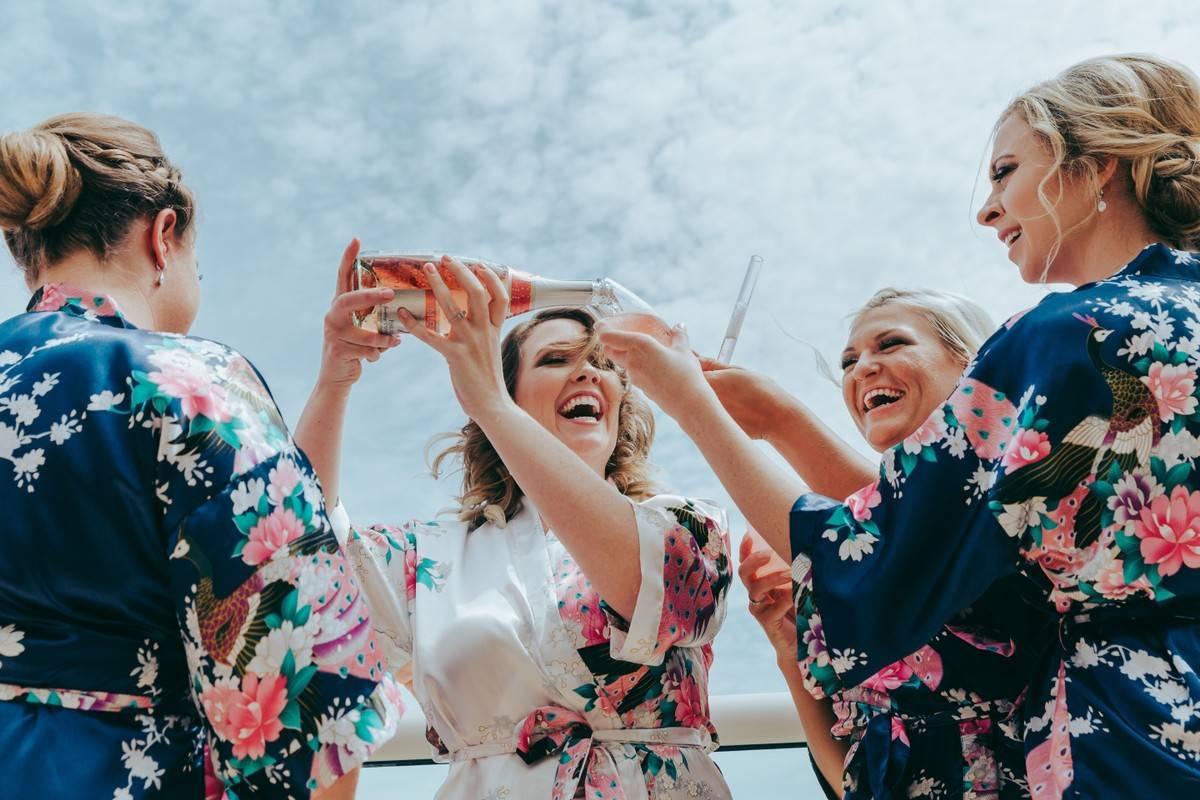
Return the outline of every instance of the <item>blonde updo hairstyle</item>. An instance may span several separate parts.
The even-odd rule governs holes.
[[[0,229],[17,264],[24,270],[27,284],[35,286],[41,272],[76,251],[86,250],[105,260],[125,236],[133,222],[171,207],[176,213],[175,233],[182,237],[194,218],[194,196],[182,182],[179,170],[167,159],[154,132],[119,117],[90,113],[72,113],[53,117],[28,130],[0,135]]]
[[[444,462],[455,457],[461,462],[462,481],[456,514],[472,531],[489,521],[502,527],[521,509],[523,492],[478,424],[469,420],[461,430],[436,439],[450,438],[453,443],[434,457],[431,466],[434,477],[440,477]],[[655,432],[654,416],[645,398],[631,386],[626,375],[621,373],[623,395],[620,403],[616,446],[606,465],[604,475],[621,493],[636,500],[647,499],[655,494],[648,459]],[[605,357],[594,332],[594,318],[587,310],[575,308],[558,308],[543,311],[512,329],[503,340],[501,350],[503,378],[509,395],[515,397],[521,362],[521,347],[536,327],[548,321],[562,319],[578,322],[585,331],[579,341],[558,347],[568,359],[586,359],[602,369],[614,369],[613,363]]]
[[[965,297],[954,293],[928,289],[901,289],[888,287],[877,291],[851,318],[852,327],[858,324],[862,317],[871,310],[887,306],[899,305],[911,309],[927,320],[937,333],[943,346],[965,367],[995,330],[995,325],[988,314],[980,305]]]
[[[1058,230],[1058,239],[1048,256],[1047,269],[1069,231],[1063,231],[1052,200],[1046,190],[1060,168],[1067,176],[1086,180],[1099,200],[1099,170],[1107,159],[1117,159],[1119,173],[1128,177],[1136,201],[1152,230],[1173,248],[1200,249],[1200,86],[1194,73],[1184,66],[1154,56],[1137,54],[1101,57],[1081,62],[1018,96],[998,119],[997,128],[1012,114],[1017,114],[1047,146],[1054,159],[1054,167],[1038,186],[1038,198]]]

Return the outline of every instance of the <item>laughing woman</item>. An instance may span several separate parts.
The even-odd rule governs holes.
[[[841,685],[857,684],[919,645],[957,613],[1008,576],[1019,575],[1031,586],[1030,599],[1057,629],[1031,668],[1023,718],[1028,784],[1034,798],[1194,797],[1200,782],[1200,360],[1200,81],[1187,69],[1154,56],[1127,55],[1087,60],[1021,94],[1001,113],[994,132],[992,190],[977,219],[996,231],[1024,280],[1069,283],[1073,290],[1051,294],[985,342],[950,398],[927,420],[928,434],[915,454],[900,446],[886,452],[874,490],[841,503],[808,493],[756,450],[714,397],[681,335],[670,349],[640,334],[601,333],[607,348],[692,436],[747,517],[775,549],[794,553],[793,569],[810,570],[814,613],[798,617],[798,634],[820,641],[825,665]]]
[[[729,798],[729,791],[709,752],[716,745],[707,692],[712,640],[723,620],[731,577],[724,512],[702,501],[652,493],[647,476],[654,421],[647,404],[595,344],[592,316],[581,310],[549,310],[516,327],[501,343],[499,331],[507,310],[507,291],[492,272],[446,261],[471,300],[468,309],[457,309],[435,270],[426,271],[454,326],[446,337],[412,325],[413,334],[446,357],[457,398],[470,419],[447,454],[461,459],[464,474],[457,521],[362,529],[352,533],[349,549],[371,600],[374,624],[390,646],[389,661],[407,674],[450,771],[439,798]],[[342,411],[361,351],[338,345],[351,323],[339,299],[327,318],[327,364],[298,432],[334,497]]]
[[[797,576],[803,590],[793,599],[792,570],[752,531],[743,539],[739,572],[750,596],[750,612],[768,634],[804,725],[810,754],[829,785],[826,794],[851,799],[936,797],[942,800],[1019,800],[1029,796],[1015,711],[1035,660],[1042,631],[1037,614],[1013,613],[1021,582],[1017,577],[999,585],[940,629],[917,650],[885,666],[857,685],[842,686],[808,617],[817,614],[807,576]],[[883,289],[854,314],[842,361],[842,393],[846,408],[867,445],[881,454],[896,446],[915,456],[930,438],[929,416],[949,398],[964,368],[995,328],[984,310],[966,298],[941,291]],[[822,425],[801,402],[764,377],[743,369],[710,364],[706,376],[727,410],[751,436],[771,442],[813,489],[834,497],[852,497],[856,518],[869,520],[878,497],[870,466],[857,467],[851,447]],[[798,655],[796,613],[809,629]]]

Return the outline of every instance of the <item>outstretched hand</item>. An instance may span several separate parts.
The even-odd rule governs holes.
[[[749,528],[740,543],[738,574],[750,597],[749,611],[765,632],[780,661],[797,661],[797,645],[796,624],[791,595],[791,573],[789,565],[762,538],[757,532]]]
[[[628,371],[631,381],[665,412],[673,417],[678,417],[685,402],[697,393],[708,391],[699,362],[689,345],[686,331],[680,324],[670,330],[670,345],[665,345],[654,337],[646,334],[615,329],[602,318],[596,324],[596,332],[607,356],[615,363]]]
[[[726,410],[737,422],[747,435],[754,439],[767,439],[774,433],[773,428],[779,418],[778,408],[787,395],[775,382],[760,373],[740,367],[732,366],[702,356],[698,356],[704,376]]]
[[[495,272],[482,265],[467,266],[448,256],[442,256],[441,265],[450,271],[467,300],[467,308],[461,309],[433,263],[424,264],[423,270],[442,312],[450,322],[449,332],[444,335],[428,329],[407,310],[401,309],[399,315],[409,333],[435,350],[446,360],[456,395],[465,413],[477,421],[498,403],[511,402],[503,378],[500,347],[500,329],[508,314],[510,298],[505,284]]]
[[[376,306],[392,300],[395,294],[390,288],[353,289],[353,268],[360,246],[359,239],[353,239],[344,251],[338,270],[334,297],[324,319],[324,339],[318,385],[347,390],[361,377],[363,360],[375,362],[387,351],[400,343],[400,338],[361,329],[354,324],[353,315],[357,312],[365,312]]]

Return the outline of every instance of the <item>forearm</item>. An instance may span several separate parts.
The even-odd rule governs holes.
[[[331,504],[338,499],[340,460],[345,415],[349,396],[349,388],[333,387],[318,383],[307,402],[294,433],[294,439],[310,460],[319,479],[327,502]]]
[[[546,524],[569,551],[602,598],[625,618],[632,617],[641,580],[638,535],[634,514],[627,499],[566,446],[514,403],[506,398],[475,418],[516,482],[537,508]]]
[[[877,467],[821,422],[805,405],[795,398],[788,395],[780,400],[778,411],[773,417],[776,422],[765,438],[785,459],[813,491],[836,499],[845,498],[877,478]]]
[[[805,485],[763,453],[728,414],[707,384],[703,382],[695,391],[683,392],[668,411],[697,446],[736,505],[748,521],[777,553],[790,558],[789,513],[796,499],[807,490]]]
[[[803,685],[803,680],[798,664],[792,659],[780,657],[776,662],[784,677],[805,733],[806,741],[813,759],[825,780],[841,796],[845,757],[848,750],[847,745],[834,739],[831,732],[835,719],[831,703],[827,700],[819,700],[813,697]]]

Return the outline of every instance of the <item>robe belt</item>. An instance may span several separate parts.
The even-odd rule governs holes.
[[[922,728],[951,724],[962,726],[974,722],[982,733],[993,728],[999,719],[1007,719],[1014,710],[1013,703],[1005,701],[987,701],[977,704],[968,704],[952,710],[924,715],[907,715],[888,709],[872,708],[865,726],[855,726],[863,730],[863,735],[850,754],[846,764],[847,773],[857,767],[874,800],[899,800],[906,795],[899,794],[910,754],[909,723],[919,720]],[[859,792],[863,790],[861,778]]]
[[[555,797],[573,798],[582,779],[588,788],[604,789],[605,796],[618,800],[627,800],[617,777],[616,764],[609,753],[601,755],[593,745],[614,742],[621,742],[644,746],[661,745],[709,749],[711,740],[705,731],[693,728],[676,727],[643,729],[592,729],[583,714],[559,706],[544,706],[536,709],[515,727],[516,738],[508,742],[493,742],[459,748],[449,753],[447,758],[453,763],[500,755],[516,754],[527,764],[532,765],[552,756],[557,756],[556,786],[562,790]],[[602,772],[597,760],[602,757],[607,760],[608,772]]]
[[[77,710],[115,712],[130,711],[144,711],[156,706],[156,698],[146,695],[137,695],[99,691],[36,687],[30,687],[0,683],[0,701],[19,702],[68,708]]]
[[[90,711],[144,711],[157,706],[188,704],[187,667],[179,641],[154,630],[143,632],[108,631],[98,626],[67,625],[45,620],[0,619],[0,629],[8,628],[19,633],[11,656],[3,658],[3,670],[0,674],[0,701],[21,702]]]
[[[1061,617],[1058,626],[1058,642],[1064,651],[1072,652],[1074,644],[1087,633],[1107,632],[1125,632],[1131,629],[1142,633],[1146,627],[1161,623],[1184,625],[1189,623],[1200,624],[1200,597],[1186,597],[1164,603],[1137,607],[1126,605],[1101,606],[1084,612]]]

